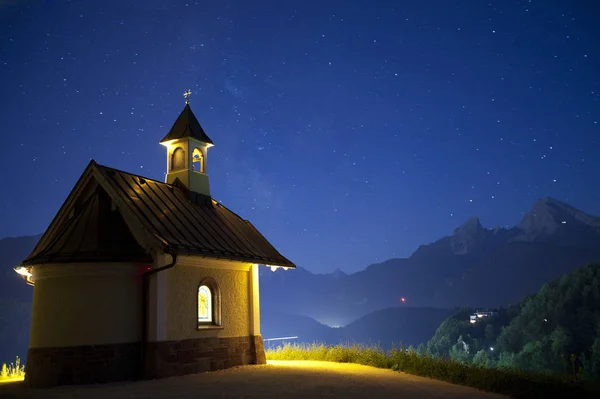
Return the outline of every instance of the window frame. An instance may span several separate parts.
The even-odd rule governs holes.
[[[198,330],[209,329],[217,329],[222,328],[221,313],[221,294],[217,282],[211,277],[208,277],[201,279],[196,289],[196,309],[195,313],[196,325]],[[204,286],[207,287],[211,295],[211,321],[199,321],[199,307],[200,305],[199,300],[200,288]]]

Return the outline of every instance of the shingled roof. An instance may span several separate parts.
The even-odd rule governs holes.
[[[160,142],[162,143],[177,139],[187,138],[191,137],[207,144],[214,144],[204,131],[197,119],[191,110],[189,104],[186,104],[183,110],[180,114],[169,132]]]
[[[293,263],[280,254],[253,225],[209,197],[203,197],[204,201],[192,200],[185,188],[161,182],[97,164],[92,160],[36,247],[22,265],[29,266],[38,264],[77,261],[146,261],[156,250],[211,258],[287,267],[296,267]],[[90,236],[89,231],[96,232]]]

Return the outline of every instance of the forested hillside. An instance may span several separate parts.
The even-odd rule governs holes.
[[[485,318],[474,324],[469,323],[469,316],[475,310],[465,308],[443,322],[432,339],[425,345],[418,347],[419,352],[431,354],[435,356],[448,356],[456,360],[501,368],[513,368],[536,372],[569,373],[591,379],[600,379],[600,262],[579,268],[569,274],[544,284],[537,294],[526,297],[520,304],[499,310],[497,317]]]

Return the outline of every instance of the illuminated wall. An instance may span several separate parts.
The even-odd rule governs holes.
[[[30,342],[30,348],[75,346],[84,345],[124,343],[138,342],[140,338],[141,306],[140,301],[141,297],[139,276],[149,265],[138,265],[127,263],[90,263],[86,264],[68,264],[35,266],[32,271],[35,282],[33,301]]]
[[[225,269],[215,262],[200,258],[195,263],[189,262],[178,264],[174,267],[165,271],[166,277],[166,310],[165,319],[166,329],[165,340],[177,340],[206,337],[231,337],[248,336],[251,332],[250,322],[252,317],[251,301],[252,291],[250,282],[251,274],[251,264],[228,262],[231,267],[236,267],[242,270]],[[200,281],[208,277],[213,278],[219,286],[221,297],[221,322],[222,329],[197,329],[198,290]]]

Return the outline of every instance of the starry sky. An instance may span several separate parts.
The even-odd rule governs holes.
[[[89,161],[164,181],[166,157],[160,142],[184,107],[183,91],[191,88],[190,106],[215,145],[209,150],[208,163],[212,196],[251,222],[289,259],[312,272],[325,273],[338,268],[350,273],[393,257],[407,257],[419,246],[448,235],[471,216],[479,216],[484,227],[514,226],[538,198],[551,196],[592,214],[600,215],[600,3],[593,0],[534,0],[312,1],[187,1],[125,0],[89,1],[0,1],[0,131],[3,151],[0,161],[0,237],[43,233]]]

